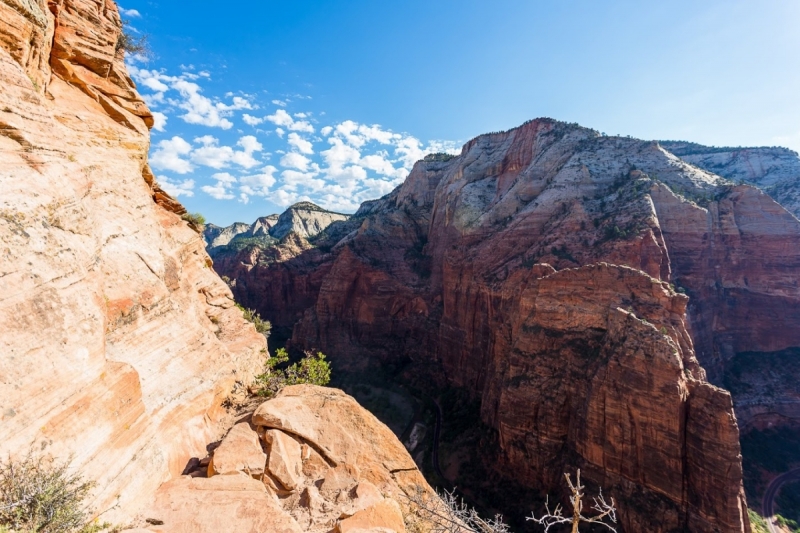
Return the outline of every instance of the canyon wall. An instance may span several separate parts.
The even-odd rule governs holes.
[[[318,348],[332,356],[337,367],[359,371],[381,363],[402,363],[412,370],[435,361],[450,384],[466,388],[481,398],[481,418],[497,432],[501,472],[532,487],[554,491],[565,468],[583,467],[592,481],[614,489],[626,531],[749,531],[741,482],[739,430],[730,394],[721,388],[730,362],[741,352],[769,352],[800,346],[797,284],[793,281],[800,257],[800,226],[797,219],[759,189],[734,183],[690,164],[653,142],[606,136],[578,126],[540,119],[506,132],[481,136],[466,144],[457,158],[433,157],[418,163],[405,183],[388,196],[365,205],[348,223],[333,225],[322,247],[248,249],[217,267],[264,317],[294,326],[293,343],[302,348]],[[277,289],[294,286],[302,297],[291,303]],[[761,404],[746,411],[747,420],[771,409]]]
[[[238,383],[244,383],[264,363],[266,342],[236,309],[229,289],[213,271],[201,237],[179,218],[184,209],[157,186],[146,163],[152,117],[127,74],[118,42],[122,27],[117,7],[112,0],[1,0],[0,9],[0,330],[0,456],[23,454],[31,448],[73,458],[73,466],[96,485],[89,505],[109,521],[128,516],[153,495],[161,482],[181,473],[190,455],[205,456],[206,445],[218,438],[225,412],[220,405]]]

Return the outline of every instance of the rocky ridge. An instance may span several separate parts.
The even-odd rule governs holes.
[[[668,141],[661,141],[660,145],[682,159],[698,167],[738,183],[747,183],[762,189],[795,216],[800,218],[800,156],[795,152],[786,148],[778,147],[709,147],[690,142]]]
[[[758,189],[738,184],[685,162],[656,142],[604,136],[581,127],[540,119],[506,132],[481,136],[467,143],[456,159],[419,161],[405,183],[388,196],[365,205],[349,222],[333,226],[320,237],[321,245],[250,250],[215,266],[232,280],[234,292],[268,319],[294,327],[293,343],[331,354],[336,364],[358,371],[380,363],[414,370],[438,363],[450,384],[466,388],[481,399],[481,418],[497,432],[500,472],[531,487],[556,489],[556,476],[569,465],[582,467],[596,483],[615,489],[627,530],[747,531],[737,424],[730,395],[707,381],[721,385],[730,362],[742,351],[770,352],[800,345],[794,274],[800,264],[800,227],[796,218]],[[291,302],[274,288],[291,286],[301,297]]]
[[[213,257],[223,254],[230,255],[249,245],[254,245],[262,248],[270,246],[286,238],[291,233],[304,240],[310,239],[318,235],[334,222],[348,221],[349,215],[335,213],[324,209],[310,202],[300,202],[291,206],[280,215],[271,215],[257,219],[253,224],[235,223],[226,227],[222,227],[211,224],[205,225],[204,236],[208,253]]]

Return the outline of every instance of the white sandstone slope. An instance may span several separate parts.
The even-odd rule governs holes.
[[[161,482],[182,472],[188,454],[201,455],[224,428],[217,426],[225,413],[220,404],[239,381],[244,381],[263,364],[266,343],[235,307],[229,290],[213,271],[201,237],[180,220],[181,206],[158,188],[146,164],[152,118],[127,75],[122,56],[115,49],[121,26],[118,9],[112,0],[5,0],[0,3],[0,389],[0,456],[23,454],[32,447],[65,458],[72,455],[75,468],[97,484],[90,505],[107,519],[128,516],[152,495]]]

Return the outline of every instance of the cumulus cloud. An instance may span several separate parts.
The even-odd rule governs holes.
[[[152,154],[150,158],[150,162],[153,167],[159,170],[166,170],[174,172],[178,174],[185,174],[194,170],[193,165],[183,157],[188,156],[192,150],[191,145],[181,137],[176,136],[168,140],[163,140],[158,143],[156,149]]]
[[[314,153],[312,143],[293,132],[289,134],[287,143],[298,152],[304,154],[310,155]]]
[[[302,155],[295,152],[291,152],[286,154],[281,158],[280,163],[283,167],[296,169],[302,171],[307,171],[311,163],[310,159]]]
[[[228,173],[217,173],[211,177],[217,182],[213,185],[206,185],[201,187],[202,190],[213,198],[219,200],[229,200],[235,197],[231,190],[233,185],[237,181],[235,177]]]
[[[274,175],[277,171],[276,167],[270,165],[263,168],[259,173],[239,178],[240,188],[240,194],[244,195],[249,198],[249,196],[261,196],[266,197],[269,193],[271,187],[275,185],[276,179]]]
[[[191,73],[192,66],[181,66],[186,69],[178,76],[171,76],[162,71],[141,68],[129,60],[127,69],[139,86],[149,89],[154,92],[143,95],[146,101],[153,108],[167,103],[184,112],[179,117],[187,123],[227,130],[233,128],[233,122],[229,119],[236,111],[257,109],[250,99],[243,96],[233,96],[232,93],[227,96],[231,101],[227,103],[205,96],[199,84],[193,80],[210,77],[210,73],[204,71],[198,74]]]
[[[245,136],[240,138],[237,144],[243,150],[236,150],[230,146],[220,146],[218,138],[208,135],[194,139],[195,143],[199,143],[201,146],[191,151],[190,157],[192,162],[196,164],[216,169],[226,168],[233,164],[249,169],[259,165],[259,161],[254,157],[254,153],[262,151],[263,147],[254,136]]]
[[[181,180],[172,180],[164,176],[158,176],[157,179],[158,183],[162,189],[172,196],[176,198],[181,196],[192,197],[194,196],[195,181],[191,179]]]
[[[385,195],[401,183],[416,162],[431,152],[459,153],[456,143],[441,141],[424,142],[411,135],[395,132],[376,124],[362,124],[352,120],[320,125],[319,134],[311,116],[324,117],[326,113],[291,109],[289,100],[273,100],[274,112],[262,115],[254,112],[259,106],[256,97],[230,91],[221,98],[206,94],[200,84],[210,75],[189,65],[177,76],[170,76],[163,71],[144,68],[142,62],[135,60],[128,64],[132,75],[144,92],[146,100],[154,110],[154,133],[175,128],[175,121],[167,121],[175,114],[188,124],[233,130],[234,116],[239,116],[243,124],[254,128],[266,123],[274,127],[275,136],[268,137],[272,150],[279,158],[275,166],[265,164],[270,155],[256,136],[227,133],[194,136],[191,143],[179,135],[157,142],[152,149],[151,164],[157,171],[180,175],[206,168],[217,172],[206,179],[201,172],[187,179],[159,175],[163,187],[176,196],[190,196],[197,187],[212,198],[247,203],[257,196],[284,205],[307,199],[339,211],[355,211],[361,202]]]
[[[251,126],[256,126],[263,123],[266,119],[257,117],[244,113],[242,116],[243,121],[247,124]]]
[[[154,121],[153,129],[160,132],[165,132],[166,125],[168,118],[166,114],[159,112],[152,112],[153,117]]]
[[[296,131],[310,133],[314,133],[315,130],[311,123],[305,120],[296,120],[287,112],[283,109],[279,109],[273,114],[265,117],[266,120],[280,127],[284,127],[292,131]]]

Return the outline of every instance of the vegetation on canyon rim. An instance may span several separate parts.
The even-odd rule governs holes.
[[[30,451],[22,460],[15,460],[10,457],[6,460],[0,462],[0,532],[35,533],[93,533],[108,527],[108,524],[100,524],[91,521],[90,512],[83,503],[94,485],[86,481],[80,474],[71,472],[69,461],[61,462],[40,453]]]
[[[288,351],[284,348],[279,348],[274,355],[266,361],[264,373],[255,378],[255,388],[257,395],[265,397],[271,397],[287,386],[302,384],[309,384],[321,386],[325,386],[329,384],[331,377],[331,370],[330,365],[326,360],[326,356],[321,352],[314,353],[310,351],[304,352],[304,356],[300,361],[284,367],[289,361]]]

